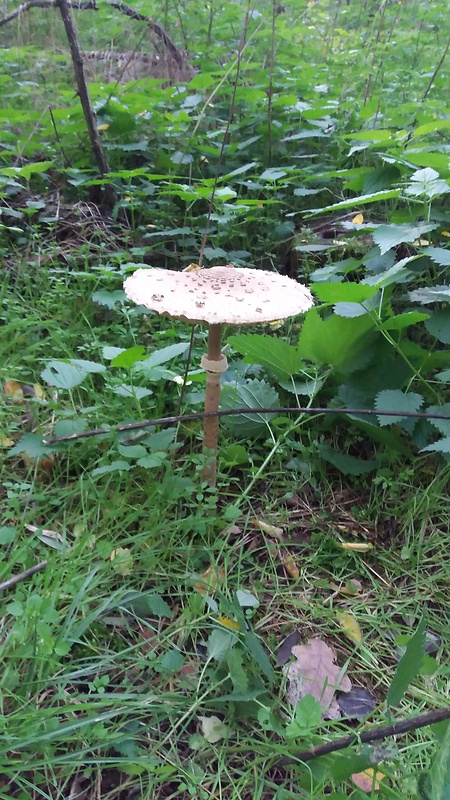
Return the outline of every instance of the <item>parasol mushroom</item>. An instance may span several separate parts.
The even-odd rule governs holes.
[[[181,320],[191,324],[208,323],[208,343],[207,354],[202,357],[201,365],[206,372],[206,387],[205,412],[218,411],[219,405],[221,375],[228,367],[227,359],[221,352],[222,324],[248,325],[288,318],[307,310],[313,305],[313,298],[308,289],[292,279],[270,272],[244,268],[235,268],[231,265],[177,272],[159,268],[139,269],[124,281],[124,289],[127,296],[132,301],[164,316]],[[215,486],[219,417],[207,417],[204,421],[204,451],[208,458],[204,472],[204,478],[211,486]]]

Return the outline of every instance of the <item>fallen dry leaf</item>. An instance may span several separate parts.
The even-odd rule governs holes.
[[[290,664],[286,670],[289,682],[286,694],[287,700],[295,707],[299,700],[309,693],[318,701],[325,712],[325,718],[337,719],[341,714],[334,694],[338,690],[348,693],[352,687],[350,680],[335,663],[336,655],[332,648],[318,638],[312,638],[304,645],[295,645],[291,651],[296,660]]]
[[[338,622],[345,635],[352,641],[359,644],[362,640],[362,634],[361,629],[358,622],[354,616],[348,612],[343,612],[338,615]]]
[[[216,743],[228,735],[230,728],[221,721],[218,717],[214,716],[209,717],[201,716],[199,718],[203,737],[210,743]]]
[[[65,537],[61,534],[50,529],[46,529],[30,524],[26,524],[25,529],[31,533],[37,533],[37,538],[43,543],[54,549],[69,551],[71,548]]]
[[[12,398],[13,402],[17,403],[21,403],[24,401],[24,397],[21,384],[17,381],[12,379],[4,382],[3,386],[5,394]]]
[[[355,552],[359,552],[363,553],[367,552],[373,548],[373,544],[366,542],[342,542],[338,544],[341,548]]]
[[[231,630],[239,630],[240,627],[238,622],[229,618],[225,616],[221,616],[217,618],[218,622],[225,627]]]
[[[282,554],[282,562],[289,576],[295,579],[299,578],[300,574],[299,570],[294,559],[291,554],[287,551],[282,551],[281,556]]]
[[[283,537],[284,532],[282,528],[271,525],[257,518],[253,518],[253,524],[269,536],[278,540],[281,541]]]
[[[212,594],[223,582],[225,578],[225,571],[223,567],[219,568],[215,565],[210,565],[201,576],[201,580],[195,584],[195,591],[203,595]]]
[[[386,776],[380,772],[376,772],[370,768],[360,773],[352,774],[352,780],[359,788],[368,793],[370,793],[374,790],[378,790],[381,782]]]
[[[345,585],[343,585],[338,589],[341,594],[347,595],[351,597],[356,596],[362,591],[362,583],[356,579],[352,579],[347,581]]]
[[[127,548],[119,547],[111,551],[110,558],[114,570],[119,574],[123,576],[131,574],[134,562],[131,551]]]

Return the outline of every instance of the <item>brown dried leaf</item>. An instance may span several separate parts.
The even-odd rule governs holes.
[[[289,576],[295,579],[299,578],[300,574],[299,570],[295,561],[293,557],[287,550],[281,552],[282,558],[282,562]]]
[[[366,793],[371,794],[373,790],[379,790],[381,781],[387,776],[380,772],[376,772],[370,768],[363,772],[352,775],[352,779],[355,784]]]
[[[4,382],[3,386],[5,394],[11,397],[13,402],[21,404],[24,400],[24,397],[21,384],[17,381],[13,379]]]
[[[203,578],[195,584],[195,591],[203,595],[210,595],[222,584],[225,578],[225,571],[223,567],[218,568],[216,565],[210,565],[205,571],[201,577]]]
[[[351,690],[352,686],[348,677],[342,674],[341,668],[335,664],[336,655],[333,649],[319,638],[313,638],[304,645],[297,645],[292,648],[292,652],[296,660],[288,666],[287,671],[289,683],[286,695],[288,701],[295,706],[301,698],[309,693],[320,703],[321,707],[334,717],[336,713],[339,717],[339,711],[336,707],[335,694],[337,690],[347,692]]]

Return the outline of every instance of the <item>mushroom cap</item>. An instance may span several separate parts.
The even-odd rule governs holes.
[[[290,278],[266,271],[244,268],[235,268],[231,265],[214,267],[186,272],[177,272],[159,268],[139,269],[124,281],[124,291],[130,300],[162,315],[193,323],[249,325],[261,322],[268,322],[296,315],[309,309],[313,304],[313,297],[308,289]]]

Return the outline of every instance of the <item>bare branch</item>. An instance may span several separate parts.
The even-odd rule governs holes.
[[[47,561],[43,561],[22,572],[15,575],[9,579],[0,584],[0,592],[12,587],[16,585],[37,572],[40,571],[46,567],[48,562]]]
[[[306,762],[326,754],[344,749],[354,744],[364,744],[383,739],[387,737],[409,732],[450,718],[450,706],[439,709],[433,710],[406,720],[402,720],[392,724],[357,733],[313,747],[309,750],[296,753],[292,756],[283,758],[279,763],[280,766],[285,766],[299,762]]]

